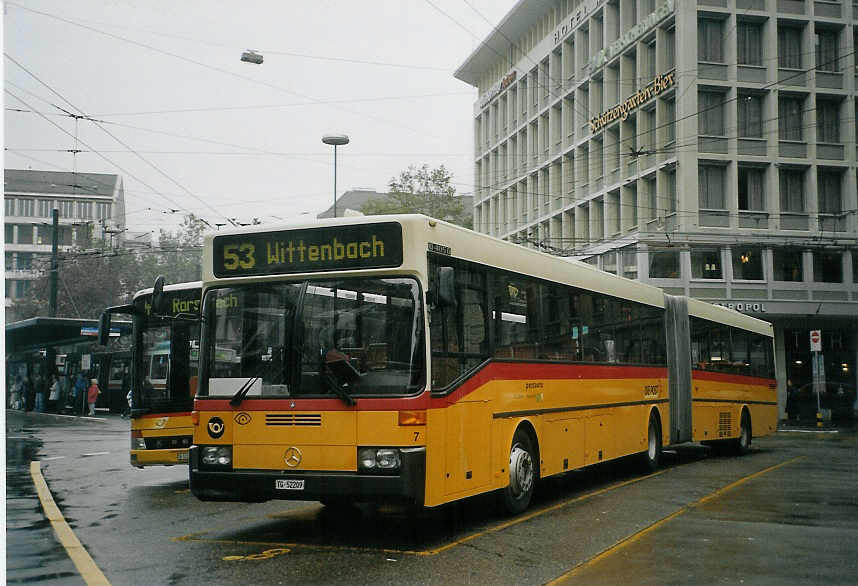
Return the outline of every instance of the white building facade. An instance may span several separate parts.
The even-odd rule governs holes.
[[[481,232],[588,261],[609,272],[657,285],[669,293],[690,295],[764,318],[775,324],[781,415],[786,418],[786,387],[797,388],[811,380],[810,330],[821,329],[827,382],[855,389],[858,358],[858,181],[856,170],[858,4],[848,0],[520,0],[457,71],[455,76],[480,90],[474,109],[475,192],[474,225]]]
[[[4,174],[4,237],[5,281],[5,322],[17,321],[12,302],[27,295],[33,282],[49,267],[52,248],[52,209],[59,209],[58,250],[66,251],[87,245],[93,239],[102,239],[118,247],[124,238],[125,218],[124,190],[121,176],[110,174],[82,173],[5,169]]]

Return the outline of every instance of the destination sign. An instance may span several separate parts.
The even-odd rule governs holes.
[[[181,314],[200,314],[201,292],[199,288],[192,289],[184,289],[162,292],[166,302],[162,315],[173,316]],[[148,316],[152,313],[152,293],[137,298],[134,302],[138,309]]]
[[[343,226],[332,226],[291,230],[216,236],[213,242],[213,271],[216,277],[223,278],[242,276],[271,275],[338,270],[396,267],[402,265],[402,230],[400,224],[393,222]]]

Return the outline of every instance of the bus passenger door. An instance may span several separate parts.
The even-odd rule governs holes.
[[[445,487],[445,494],[450,495],[476,490],[488,484],[490,477],[490,457],[491,415],[488,401],[462,401],[447,408],[447,421]]]

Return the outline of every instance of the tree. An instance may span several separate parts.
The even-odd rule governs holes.
[[[201,279],[201,252],[204,223],[190,213],[175,232],[161,230],[158,247],[140,251],[124,249],[114,250],[104,241],[85,242],[86,248],[78,246],[60,256],[58,266],[57,317],[97,318],[106,306],[129,303],[136,291],[151,287],[159,274],[165,275],[168,284]],[[49,258],[41,265],[42,275],[34,281],[27,296],[14,302],[15,311],[21,319],[48,314],[49,280]]]
[[[471,210],[465,208],[463,198],[456,196],[456,191],[452,184],[452,174],[442,165],[432,170],[425,164],[418,168],[412,165],[388,182],[389,192],[385,198],[370,201],[362,206],[361,211],[368,215],[412,213],[419,213],[466,227],[471,229],[473,223]]]

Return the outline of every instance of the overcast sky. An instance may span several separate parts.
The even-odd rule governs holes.
[[[124,179],[128,228],[133,231],[172,229],[188,211],[215,223],[231,217],[247,223],[256,216],[266,224],[322,211],[333,203],[333,148],[320,143],[323,133],[346,133],[352,142],[338,149],[338,193],[359,186],[384,191],[389,180],[410,164],[446,165],[453,173],[458,193],[472,193],[472,112],[477,90],[453,78],[453,72],[514,4],[514,0],[291,0],[243,1],[196,0],[13,0],[5,3],[3,48],[5,168],[117,173]],[[264,54],[263,65],[242,63],[239,56],[248,48]],[[57,107],[104,121],[98,124],[65,116]]]

